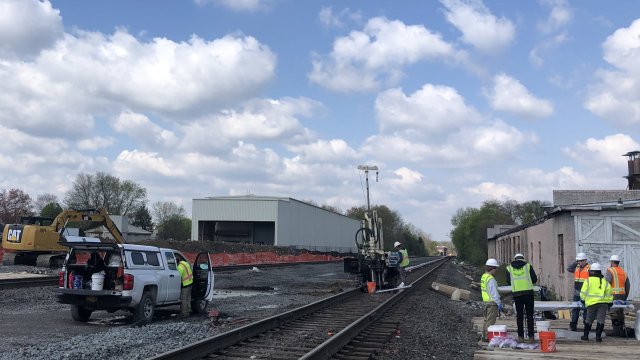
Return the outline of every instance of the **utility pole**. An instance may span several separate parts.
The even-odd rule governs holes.
[[[369,186],[368,175],[369,171],[376,171],[376,183],[378,180],[378,167],[376,166],[362,165],[358,165],[358,170],[363,170],[365,173],[366,182],[367,202],[367,212],[371,211],[370,210]]]

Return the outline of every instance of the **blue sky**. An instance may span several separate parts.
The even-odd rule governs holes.
[[[192,198],[247,194],[284,196],[347,208],[366,204],[359,163],[379,166],[379,181],[371,184],[372,204],[385,204],[437,241],[446,241],[452,215],[461,207],[479,207],[485,199],[550,200],[554,189],[625,189],[626,152],[640,149],[640,5],[635,1],[488,1],[470,0],[404,1],[220,0],[142,1],[0,0],[0,174],[0,188],[21,188],[33,197],[48,192],[63,198],[79,172],[104,171],[146,186],[150,201],[175,201],[190,211]]]

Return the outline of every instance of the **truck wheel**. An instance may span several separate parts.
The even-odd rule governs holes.
[[[150,324],[152,320],[155,310],[155,302],[152,295],[149,291],[145,291],[142,296],[140,302],[135,310],[134,315],[134,324],[139,325],[143,325]]]
[[[191,309],[193,314],[205,314],[207,311],[208,305],[208,301],[204,299],[201,299],[197,300],[193,300],[191,305]]]
[[[76,321],[83,322],[87,322],[92,314],[92,310],[89,310],[79,305],[71,305],[71,312],[72,318]]]

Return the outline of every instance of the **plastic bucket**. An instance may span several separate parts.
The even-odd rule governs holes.
[[[541,343],[540,348],[542,352],[556,352],[556,336],[555,332],[545,331],[541,332],[539,332],[539,336],[540,340]]]
[[[376,283],[374,282],[367,282],[367,287],[368,293],[375,293],[376,289]]]
[[[507,335],[507,325],[492,325],[488,327],[487,332],[487,340],[490,341],[494,337],[506,337]]]
[[[550,327],[550,321],[538,321],[537,320],[536,325],[538,332],[548,332]]]
[[[92,276],[92,283],[91,290],[102,290],[103,288],[104,283],[105,275],[101,273],[94,273]]]

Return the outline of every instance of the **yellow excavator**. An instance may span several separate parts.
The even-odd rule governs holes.
[[[62,236],[71,236],[66,230],[68,223],[87,222],[96,222],[101,224],[109,231],[113,238],[111,241],[122,244],[125,242],[122,234],[116,226],[105,209],[95,209],[75,210],[64,210],[46,226],[50,219],[38,217],[23,217],[20,224],[6,224],[2,233],[3,265],[25,264],[46,267],[57,267],[61,266],[68,251],[67,247],[59,244]],[[101,239],[105,242],[110,240]]]

